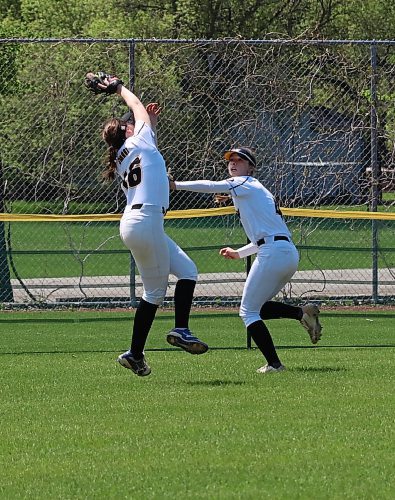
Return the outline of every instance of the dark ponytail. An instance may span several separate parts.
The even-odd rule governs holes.
[[[102,177],[105,181],[109,182],[114,180],[116,176],[116,160],[117,152],[118,150],[112,146],[111,145],[108,149],[106,163],[106,168],[102,173]]]
[[[126,124],[117,118],[112,118],[106,122],[103,128],[102,135],[103,140],[109,145],[106,161],[106,169],[102,173],[102,177],[107,181],[111,181],[115,179],[116,175],[116,158],[118,150],[121,148],[126,139],[125,132],[126,128]]]

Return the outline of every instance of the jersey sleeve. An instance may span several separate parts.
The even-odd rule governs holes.
[[[156,147],[156,143],[155,134],[152,128],[148,124],[141,120],[137,120],[135,124],[134,135],[126,140],[126,147],[128,147],[128,142],[136,144],[141,140]]]
[[[257,253],[258,249],[257,245],[253,244],[254,243],[250,243],[236,250],[241,258],[244,258],[254,254]]]
[[[232,188],[228,180],[221,181],[200,180],[196,181],[175,181],[176,190],[190,191],[194,192],[207,193],[231,193]]]

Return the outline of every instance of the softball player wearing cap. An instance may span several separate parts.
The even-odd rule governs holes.
[[[178,245],[164,233],[164,216],[169,204],[169,183],[166,170],[165,162],[156,145],[155,128],[160,109],[157,104],[153,103],[145,107],[137,97],[120,83],[117,88],[117,93],[122,97],[132,113],[124,119],[112,118],[105,123],[102,133],[102,137],[109,147],[107,166],[103,176],[110,181],[119,175],[127,201],[120,225],[120,237],[133,256],[142,279],[144,291],[135,314],[130,350],[118,357],[118,362],[140,376],[150,375],[151,370],[144,357],[144,346],[158,307],[164,299],[170,272],[178,278],[175,291],[175,328],[168,333],[167,341],[173,345],[179,347],[192,354],[203,354],[209,347],[192,334],[188,327],[190,311],[197,277],[197,269],[193,262]]]
[[[229,179],[217,182],[208,180],[177,182],[170,182],[171,189],[208,193],[226,193],[231,195],[234,205],[240,216],[241,222],[248,238],[251,243],[236,250],[229,247],[220,249],[220,254],[228,259],[237,259],[256,254],[244,287],[239,314],[252,338],[266,359],[267,364],[258,369],[259,373],[281,372],[285,369],[278,356],[269,331],[262,320],[268,319],[287,318],[299,320],[308,332],[312,343],[317,343],[321,336],[322,328],[318,320],[319,308],[313,304],[297,307],[270,300],[280,291],[291,278],[297,269],[299,258],[298,252],[292,241],[290,233],[272,194],[253,176],[256,166],[256,160],[252,151],[244,147],[240,147],[225,152],[224,156],[228,163]]]

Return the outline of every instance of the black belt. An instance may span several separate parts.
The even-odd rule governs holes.
[[[131,206],[132,211],[134,209],[139,209],[143,207],[143,204],[135,204]],[[163,206],[162,208],[162,212],[165,216],[166,212],[166,210]]]
[[[290,239],[288,237],[284,236],[274,236],[273,239],[274,241],[278,241],[282,240],[290,242]],[[261,245],[265,244],[265,240],[266,239],[262,238],[257,241],[257,246],[261,246]]]

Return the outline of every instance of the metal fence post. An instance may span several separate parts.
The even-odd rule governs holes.
[[[10,277],[10,274],[7,257],[7,248],[5,234],[5,222],[0,222],[0,302],[13,302],[13,294]],[[4,183],[2,166],[1,157],[0,160],[0,213],[5,212],[4,199]]]
[[[370,47],[371,65],[371,109],[370,113],[371,131],[371,202],[370,211],[377,212],[379,197],[379,174],[377,132],[377,46],[373,43]],[[378,300],[378,222],[373,219],[371,223],[372,233],[372,302],[377,304]]]
[[[129,279],[130,287],[130,305],[133,307],[137,307],[138,303],[136,296],[136,269],[135,260],[130,252],[130,281]],[[132,92],[134,92],[135,82],[135,42],[133,39],[129,44],[129,87]]]

